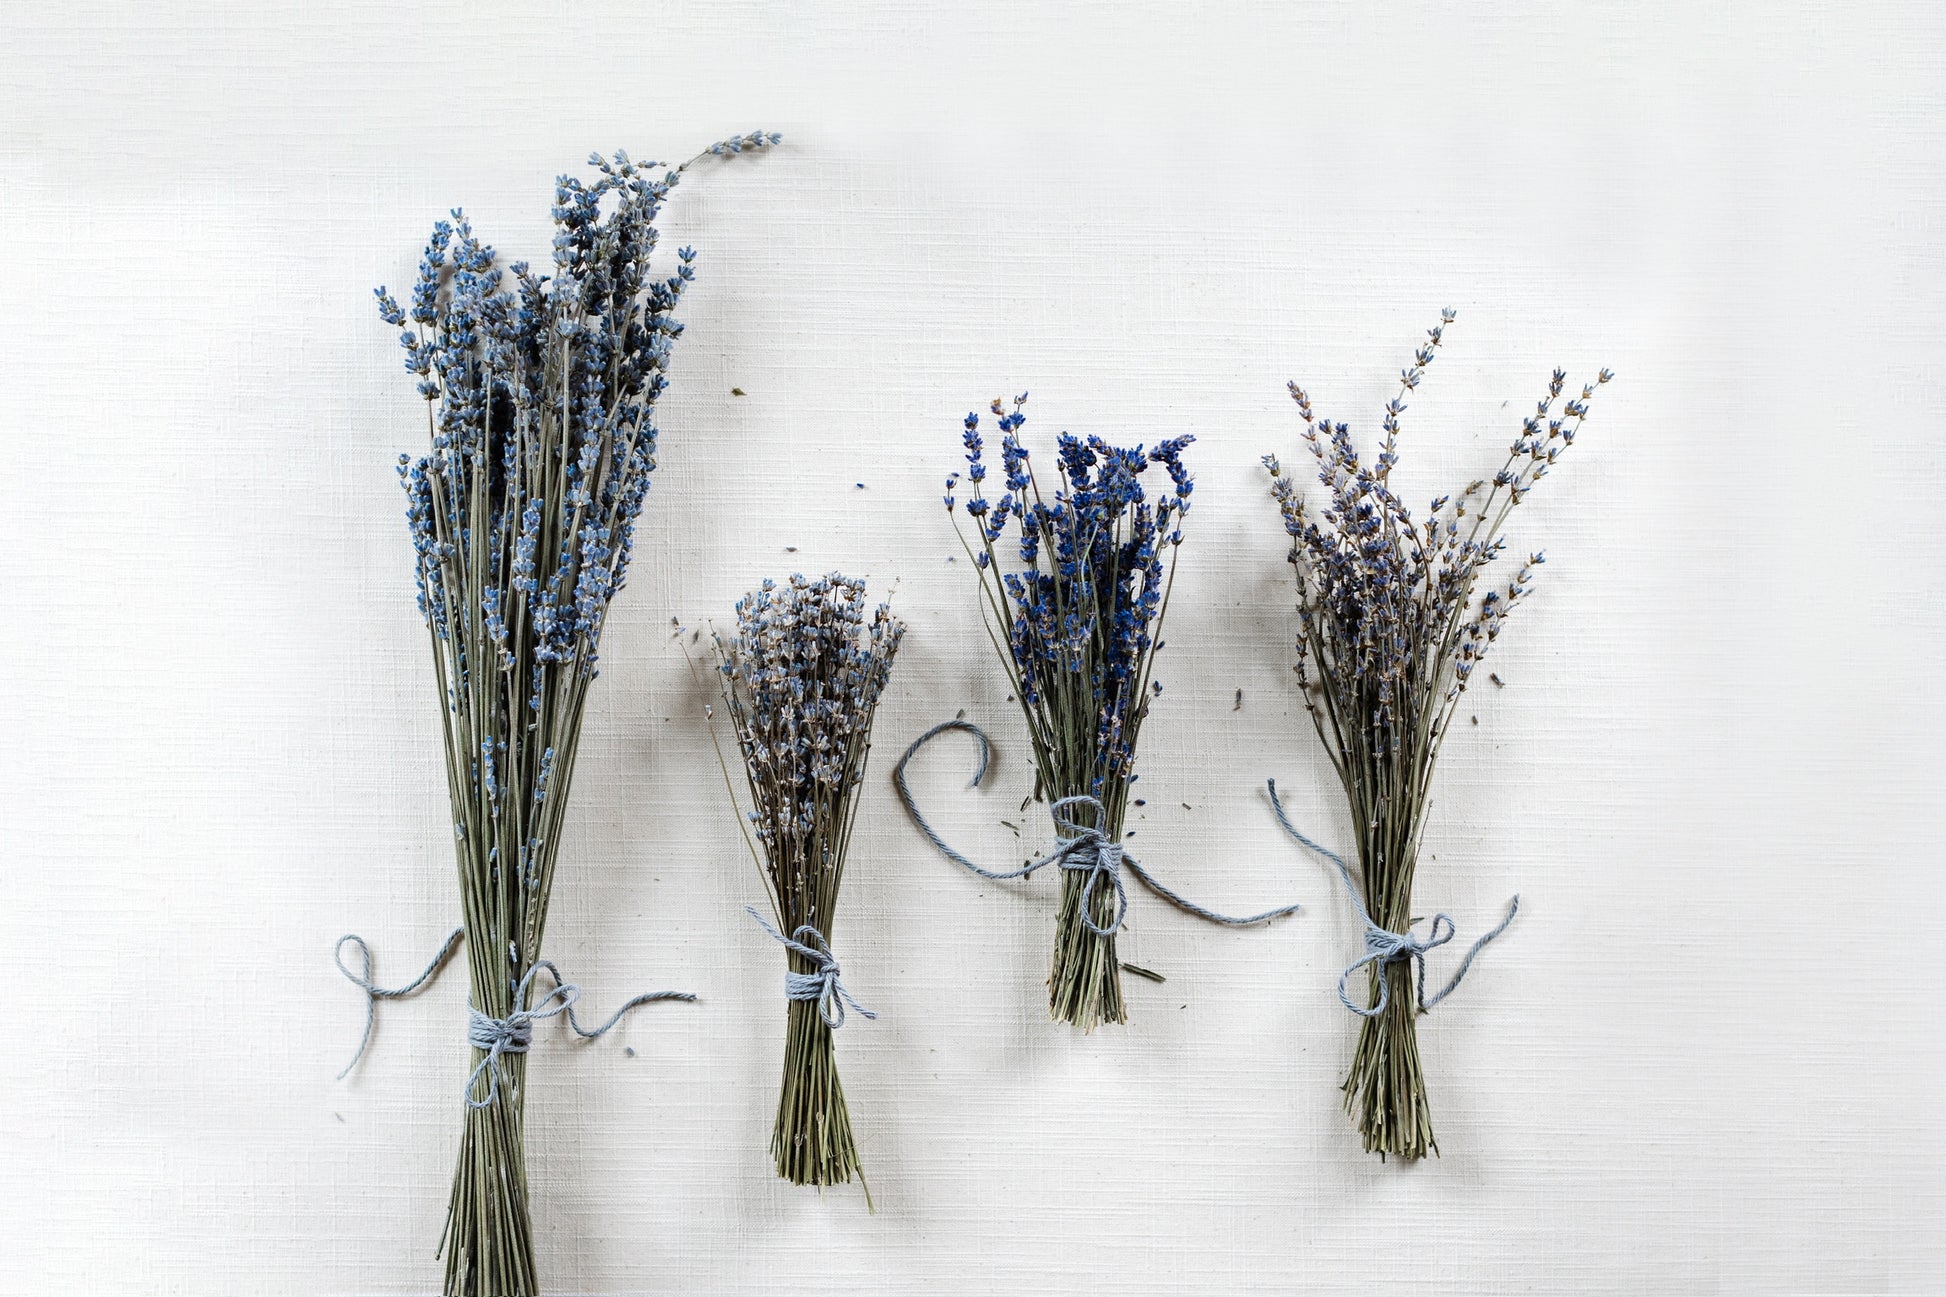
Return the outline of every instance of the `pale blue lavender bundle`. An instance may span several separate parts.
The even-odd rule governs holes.
[[[578,989],[562,985],[533,1003],[548,905],[589,688],[598,673],[600,639],[610,604],[627,581],[636,530],[655,465],[655,405],[666,390],[679,304],[695,277],[695,252],[683,247],[663,270],[652,265],[659,238],[655,222],[674,186],[694,162],[770,148],[780,136],[756,131],[719,142],[677,168],[593,155],[591,180],[562,175],[555,184],[551,267],[501,263],[459,210],[435,224],[406,303],[378,288],[379,311],[400,333],[406,365],[427,405],[430,452],[400,458],[420,610],[428,628],[439,690],[470,978],[472,1071],[461,1155],[446,1235],[447,1292],[516,1297],[536,1291],[521,1119],[526,1052],[535,1020],[570,1011]]]
[[[477,668],[513,667],[513,645],[530,644],[533,668],[569,663],[591,677],[605,608],[626,581],[636,522],[648,492],[657,435],[652,409],[666,387],[672,345],[683,329],[674,312],[695,273],[696,252],[682,247],[672,274],[657,277],[649,264],[660,237],[653,221],[691,161],[656,176],[660,163],[635,163],[619,151],[611,160],[591,154],[594,182],[563,174],[555,184],[552,274],[540,275],[522,260],[500,268],[493,249],[478,240],[461,209],[435,224],[406,308],[383,288],[375,290],[382,317],[396,327],[420,395],[429,402],[433,451],[416,461],[402,454],[398,469],[408,497],[421,611],[440,640],[452,642],[456,619],[483,629],[497,661],[474,663],[458,645],[459,685]],[[782,140],[776,133],[754,132],[713,145],[697,158],[762,149]],[[528,679],[528,710],[539,711],[540,679]],[[495,752],[483,752],[482,778],[492,781]]]

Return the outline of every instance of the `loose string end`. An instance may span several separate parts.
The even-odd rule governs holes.
[[[1293,839],[1320,856],[1335,863],[1342,869],[1347,868],[1343,857],[1309,838],[1299,831],[1289,818],[1277,793],[1274,778],[1267,780],[1267,791],[1273,811],[1280,825]]]
[[[464,935],[463,927],[454,929],[426,967],[415,979],[400,988],[381,988],[375,984],[373,958],[370,947],[360,935],[345,933],[334,946],[334,962],[342,974],[366,995],[366,1021],[358,1048],[350,1060],[334,1079],[341,1081],[357,1066],[368,1046],[375,1026],[377,1000],[406,998],[420,991],[441,971],[457,949]],[[344,963],[343,950],[348,943],[357,946],[363,972],[355,973]]]
[[[1476,940],[1468,950],[1461,964],[1445,988],[1429,999],[1422,994],[1419,1012],[1424,1014],[1457,989],[1470,968],[1474,959],[1484,947],[1502,935],[1511,924],[1518,912],[1520,899],[1517,893],[1511,897],[1505,916],[1495,927]],[[1423,960],[1421,966],[1421,977],[1423,985]]]
[[[1132,857],[1123,856],[1123,862],[1147,888],[1182,911],[1210,922],[1226,926],[1245,927],[1265,923],[1300,912],[1303,906],[1295,903],[1250,916],[1229,916],[1216,912],[1189,900],[1174,892],[1162,884]]]
[[[983,731],[972,722],[957,718],[937,724],[920,735],[910,744],[893,768],[892,781],[896,792],[910,820],[942,855],[976,875],[992,880],[1007,880],[1027,876],[1051,861],[1052,857],[1042,859],[1016,871],[989,871],[949,845],[921,812],[908,784],[906,769],[910,762],[927,743],[949,730],[970,733],[979,744],[979,763],[969,787],[977,787],[987,772],[990,762],[991,745]]]
[[[596,1040],[606,1034],[634,1009],[651,1003],[667,1001],[693,1003],[698,1002],[698,996],[691,992],[659,991],[639,994],[621,1005],[601,1027],[590,1030],[582,1027],[570,1006],[568,1015],[571,1028],[584,1040]]]

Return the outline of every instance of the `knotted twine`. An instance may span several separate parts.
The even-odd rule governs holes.
[[[469,1004],[468,1044],[486,1055],[468,1076],[461,1096],[471,1109],[487,1108],[499,1098],[503,1055],[530,1052],[534,1022],[566,1013],[571,1027],[583,1039],[598,1039],[617,1025],[628,1012],[646,1003],[668,1000],[693,1002],[698,998],[692,993],[665,991],[639,994],[619,1007],[606,1023],[592,1030],[582,1027],[573,1009],[583,991],[578,985],[566,982],[553,962],[539,959],[513,989],[514,1010],[504,1019],[494,1018]],[[334,960],[345,977],[367,996],[367,1019],[358,1050],[336,1079],[344,1079],[362,1058],[371,1037],[378,999],[405,998],[428,985],[452,957],[465,933],[456,928],[422,973],[407,985],[394,989],[378,987],[373,980],[373,961],[369,945],[357,934],[342,935],[334,950]],[[545,969],[555,985],[539,1002],[525,1008],[535,975]],[[363,968],[360,976],[343,963],[342,952],[347,942],[358,947]],[[489,1084],[485,1098],[475,1101],[472,1094],[483,1075]]]
[[[875,1019],[878,1015],[859,1004],[842,984],[839,965],[824,935],[812,924],[799,925],[788,939],[753,906],[746,906],[746,911],[771,937],[816,966],[816,971],[805,973],[787,971],[785,976],[786,998],[792,1001],[817,1002],[820,1017],[829,1028],[836,1031],[844,1024],[847,1004],[867,1019]]]
[[[1361,968],[1406,960],[1416,964],[1419,1011],[1424,1014],[1457,989],[1480,950],[1503,933],[1516,915],[1520,897],[1513,895],[1504,920],[1474,942],[1448,984],[1435,995],[1426,996],[1426,953],[1453,940],[1456,930],[1453,920],[1444,912],[1434,915],[1427,939],[1421,940],[1409,928],[1403,934],[1380,927],[1370,916],[1355,885],[1345,858],[1308,838],[1291,823],[1276,792],[1274,780],[1268,780],[1269,797],[1278,822],[1294,840],[1335,864],[1364,927],[1366,954],[1346,968],[1338,981],[1338,995],[1345,1007],[1362,1018],[1374,1018],[1384,1011],[1389,1001],[1389,981],[1379,976],[1377,1003],[1362,1008],[1349,997],[1348,982]]]
[[[1079,906],[1081,922],[1097,936],[1108,937],[1120,930],[1128,910],[1128,898],[1121,871],[1125,865],[1146,887],[1181,910],[1211,922],[1231,926],[1249,926],[1298,912],[1302,907],[1294,904],[1246,917],[1225,916],[1178,895],[1159,882],[1099,826],[1107,814],[1100,799],[1086,794],[1058,798],[1049,807],[1056,834],[1056,849],[1014,871],[989,871],[949,846],[919,811],[906,780],[906,766],[924,745],[945,731],[960,730],[972,734],[980,746],[979,765],[969,787],[977,787],[989,767],[990,745],[986,735],[972,722],[956,719],[937,724],[913,741],[893,770],[893,783],[910,819],[943,855],[979,876],[994,880],[1022,879],[1049,865],[1084,875]],[[1104,927],[1094,921],[1092,904],[1097,886],[1111,886],[1117,901],[1114,920]],[[1074,817],[1070,808],[1092,809],[1094,824],[1083,824]]]

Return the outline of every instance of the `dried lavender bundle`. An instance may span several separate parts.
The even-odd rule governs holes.
[[[743,816],[746,840],[766,882],[776,926],[749,912],[788,950],[786,1051],[772,1149],[779,1176],[797,1184],[832,1185],[863,1177],[835,1058],[833,1032],[845,1022],[846,1005],[871,1019],[843,986],[830,944],[837,901],[869,749],[872,721],[905,628],[884,604],[866,616],[864,582],[835,573],[812,581],[796,575],[781,587],[770,580],[736,604],[737,630],[733,638],[715,637],[726,709],[734,726],[753,808]]]
[[[915,740],[894,774],[912,819],[949,858],[986,877],[1020,877],[1052,863],[1062,871],[1062,893],[1049,986],[1051,1017],[1084,1028],[1127,1021],[1115,941],[1127,908],[1122,867],[1177,908],[1214,922],[1241,926],[1295,912],[1295,905],[1237,919],[1216,914],[1165,889],[1122,848],[1140,729],[1163,685],[1152,678],[1153,667],[1193,482],[1181,454],[1194,438],[1169,438],[1147,451],[1064,434],[1057,440],[1057,479],[1044,495],[1020,436],[1025,393],[1007,410],[995,399],[1006,491],[992,502],[983,495],[987,468],[977,412],[964,420],[968,518],[976,533],[970,541],[959,523],[955,493],[961,474],[948,477],[945,504],[980,579],[982,617],[1028,725],[1036,769],[1036,793],[1048,801],[1057,839],[1056,851],[1010,874],[986,871],[946,845],[920,815],[904,783],[904,766],[931,737],[955,727],[975,733],[985,751],[986,737],[965,721],[947,722]],[[1169,488],[1151,501],[1142,477],[1153,466],[1167,473]],[[1011,523],[1016,533],[1018,564],[1006,571],[999,547]]]
[[[1386,407],[1379,453],[1369,465],[1361,461],[1345,424],[1316,420],[1306,392],[1290,384],[1326,495],[1321,509],[1311,509],[1273,455],[1264,457],[1288,535],[1298,586],[1297,676],[1307,709],[1347,796],[1358,833],[1358,885],[1345,861],[1284,825],[1300,841],[1337,862],[1366,926],[1366,953],[1340,979],[1340,997],[1363,1021],[1344,1096],[1369,1151],[1415,1159],[1436,1151],[1414,1020],[1455,989],[1480,948],[1503,932],[1518,906],[1517,896],[1501,924],[1474,943],[1445,989],[1425,995],[1426,952],[1453,939],[1452,919],[1437,914],[1426,939],[1414,936],[1411,892],[1434,763],[1463,693],[1513,607],[1527,595],[1543,555],[1533,553],[1504,587],[1487,585],[1487,570],[1505,551],[1501,531],[1509,515],[1573,442],[1608,371],[1562,403],[1566,373],[1556,370],[1534,414],[1525,419],[1500,472],[1432,502],[1423,521],[1416,521],[1390,485],[1406,393],[1417,388],[1455,314],[1448,309],[1403,374],[1401,391]],[[1368,1001],[1355,1004],[1346,984],[1362,968],[1368,973]]]
[[[408,306],[377,289],[380,312],[396,328],[427,407],[432,450],[422,458],[400,457],[421,613],[429,630],[442,716],[471,988],[473,1071],[443,1245],[448,1296],[519,1297],[538,1292],[524,1151],[525,1058],[535,1021],[571,1009],[575,994],[540,956],[549,900],[586,703],[607,608],[626,580],[636,525],[654,466],[654,405],[665,389],[677,304],[693,276],[694,253],[683,248],[672,276],[652,276],[656,216],[684,171],[701,158],[766,148],[780,137],[759,132],[721,143],[658,176],[659,164],[593,156],[594,182],[563,176],[556,183],[552,274],[500,263],[459,212],[435,225]],[[534,975],[544,969],[557,985],[535,999]]]

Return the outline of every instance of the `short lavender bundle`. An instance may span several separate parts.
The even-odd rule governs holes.
[[[872,722],[905,628],[882,603],[867,617],[864,582],[835,573],[812,581],[796,575],[781,587],[770,580],[736,604],[737,629],[733,638],[716,637],[725,705],[733,723],[751,797],[745,837],[767,885],[775,927],[750,912],[788,951],[786,1052],[772,1148],[779,1176],[797,1184],[832,1185],[863,1177],[845,1098],[835,1064],[833,1031],[845,1022],[847,1006],[870,1019],[842,983],[832,946],[836,906],[869,750]]]
[[[1448,309],[1403,374],[1401,391],[1386,407],[1379,453],[1368,465],[1353,447],[1347,424],[1316,420],[1307,393],[1290,384],[1325,494],[1321,507],[1311,508],[1272,455],[1264,457],[1287,531],[1298,584],[1297,676],[1309,714],[1348,798],[1358,834],[1358,888],[1351,897],[1366,921],[1366,954],[1340,980],[1340,997],[1364,1021],[1344,1093],[1369,1151],[1415,1159],[1436,1151],[1414,1020],[1455,988],[1480,947],[1503,931],[1514,913],[1475,944],[1443,991],[1425,996],[1425,952],[1453,938],[1452,920],[1436,915],[1428,938],[1413,936],[1412,883],[1434,764],[1461,697],[1515,605],[1527,595],[1543,555],[1533,553],[1503,588],[1486,576],[1505,550],[1500,532],[1509,515],[1574,441],[1608,372],[1563,402],[1566,375],[1557,369],[1533,415],[1526,418],[1499,473],[1432,502],[1424,519],[1417,522],[1390,484],[1406,393],[1418,386],[1455,314]],[[1369,980],[1366,1004],[1354,1003],[1345,983],[1362,967]],[[1348,889],[1352,874],[1341,858],[1338,862]]]
[[[983,619],[1029,728],[1039,795],[1049,802],[1059,843],[1055,853],[1007,876],[984,871],[945,845],[918,814],[898,770],[900,789],[917,824],[951,858],[988,877],[1015,877],[1053,862],[1061,865],[1062,895],[1049,985],[1051,1017],[1084,1028],[1127,1021],[1115,941],[1127,906],[1121,872],[1124,863],[1152,890],[1190,913],[1221,923],[1258,922],[1289,910],[1232,921],[1169,893],[1121,849],[1139,735],[1153,698],[1163,689],[1151,676],[1194,482],[1181,456],[1193,437],[1170,438],[1147,450],[1064,434],[1057,440],[1056,480],[1044,495],[1020,436],[1025,393],[1008,409],[993,401],[1000,431],[1004,494],[990,501],[983,490],[988,471],[977,413],[964,421],[968,529],[960,529],[956,496],[961,474],[949,476],[945,502],[979,577]],[[1152,500],[1143,477],[1152,466],[1167,474],[1168,486]],[[1001,545],[1011,523],[1018,563],[1007,571]],[[934,734],[968,724],[951,721],[917,740],[906,759]]]
[[[620,155],[591,158],[593,183],[562,175],[555,189],[553,266],[546,276],[517,261],[504,269],[459,211],[435,225],[407,306],[377,289],[381,315],[396,327],[428,414],[432,452],[399,462],[413,540],[419,606],[428,628],[441,706],[471,989],[474,1074],[443,1244],[449,1296],[510,1297],[538,1293],[523,1135],[525,1055],[534,1019],[561,1012],[572,995],[531,996],[542,940],[583,718],[609,604],[626,582],[636,527],[655,464],[654,404],[664,392],[672,344],[682,331],[673,314],[693,275],[694,253],[684,248],[666,278],[651,273],[657,214],[688,163],[664,173]],[[779,137],[759,132],[715,145],[697,158],[766,147]]]

